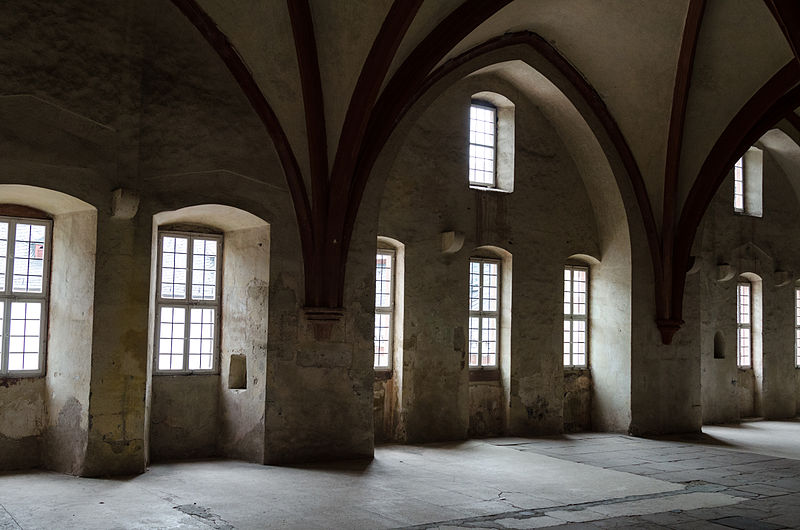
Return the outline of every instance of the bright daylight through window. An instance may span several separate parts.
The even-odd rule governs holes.
[[[168,232],[160,232],[159,237],[160,241],[157,319],[157,371],[170,372],[212,371],[216,369],[215,359],[217,350],[220,309],[220,263],[222,237],[217,235]]]
[[[495,107],[484,104],[473,103],[470,107],[470,132],[469,155],[469,184],[478,186],[491,187],[496,187],[496,144],[497,116]]]
[[[394,301],[394,270],[393,263],[395,253],[390,250],[379,250],[376,255],[375,286],[375,310],[374,333],[374,367],[380,369],[386,369],[390,368],[392,345]]]
[[[564,267],[564,335],[563,344],[564,366],[569,367],[587,367],[587,328],[588,306],[588,268],[580,266],[568,266]]]
[[[499,268],[500,262],[497,260],[472,258],[469,264],[469,364],[470,368],[489,367],[497,367],[499,308],[499,287],[500,275]]]
[[[36,375],[43,370],[46,333],[48,282],[50,251],[49,236],[51,221],[32,219],[0,217],[0,345],[2,352],[0,359],[0,375]]]

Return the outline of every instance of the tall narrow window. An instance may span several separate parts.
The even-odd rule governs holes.
[[[752,303],[751,284],[747,281],[740,281],[737,285],[737,357],[738,367],[747,368],[751,367],[752,336],[751,332],[752,314]]]
[[[744,156],[735,163],[734,170],[734,212],[744,212],[745,208],[744,195]]]
[[[795,291],[796,311],[795,324],[795,361],[796,367],[800,368],[800,288],[796,288]]]
[[[470,133],[469,156],[469,181],[471,185],[495,188],[496,184],[496,147],[497,111],[494,106],[484,103],[473,102],[470,107]]]
[[[474,368],[494,368],[498,366],[497,362],[500,294],[500,264],[499,260],[472,258],[469,264],[469,367]]]
[[[0,217],[0,347],[2,351],[0,358],[0,374],[7,376],[37,375],[43,371],[46,329],[50,260],[50,234],[51,222],[46,220]]]
[[[564,367],[587,367],[587,351],[588,287],[588,267],[568,265],[564,269],[564,334],[563,345]]]
[[[374,352],[374,368],[386,370],[391,367],[394,306],[394,251],[381,249],[376,254],[375,289]]]
[[[222,236],[176,232],[160,232],[158,277],[157,334],[157,359],[156,370],[162,372],[210,372],[217,369],[216,362],[220,313],[220,263]]]

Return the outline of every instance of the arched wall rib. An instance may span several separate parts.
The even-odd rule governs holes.
[[[308,278],[313,246],[311,214],[308,198],[300,169],[288,139],[277,117],[258,86],[252,75],[235,48],[224,34],[194,0],[172,0],[174,5],[184,14],[220,57],[237,82],[253,108],[261,120],[272,140],[282,166],[293,202],[300,234],[306,274]],[[310,287],[306,284],[306,295]]]
[[[456,45],[481,24],[513,0],[466,0],[431,31],[415,48],[396,71],[377,100],[365,126],[365,133],[360,144],[352,146],[352,162],[347,171],[334,171],[332,178],[332,204],[345,204],[346,208],[342,209],[339,217],[331,219],[329,226],[329,239],[336,233],[341,233],[341,241],[338,250],[342,265],[339,271],[339,285],[343,285],[345,270],[344,264],[352,234],[354,217],[357,213],[364,190],[364,184],[357,184],[363,164],[363,153],[373,149],[365,146],[373,144],[372,132],[384,122],[391,130],[396,126],[397,119],[435,65]]]
[[[457,68],[478,57],[503,48],[521,45],[529,45],[559,70],[580,94],[593,111],[614,145],[630,179],[643,220],[648,240],[656,282],[662,277],[659,239],[652,210],[642,176],[634,157],[619,127],[597,92],[569,62],[543,38],[533,32],[518,32],[491,39],[448,61],[429,75],[415,92],[407,97],[403,107],[395,107],[392,114],[384,116],[382,121],[372,122],[367,135],[369,141],[365,145],[359,160],[351,200],[355,205],[359,202],[364,192],[369,174],[380,153],[395,127],[415,102],[437,82]],[[351,232],[358,211],[353,209],[349,212],[347,233]],[[663,292],[657,288],[657,297]]]
[[[765,0],[765,3],[776,20],[793,51],[796,60],[800,61],[800,3],[796,0]]]
[[[800,87],[795,86],[800,80],[800,63],[794,59],[782,68],[759,90],[751,98],[734,117],[718,139],[704,162],[683,206],[675,241],[671,313],[674,319],[681,320],[686,273],[691,249],[697,229],[716,192],[737,159],[768,130],[800,104]]]
[[[287,0],[287,6],[291,22],[302,89],[310,166],[311,196],[311,214],[313,222],[313,244],[315,248],[325,238],[325,220],[328,214],[328,156],[326,123],[324,109],[324,100],[313,21],[308,0]],[[323,277],[313,272],[306,278],[307,292],[319,292]],[[310,270],[315,271],[320,270],[320,254],[314,250],[311,256]]]
[[[677,194],[681,150],[683,145],[683,134],[687,104],[696,48],[706,2],[702,0],[692,0],[689,5],[686,16],[675,80],[666,154],[661,236],[664,277],[662,298],[664,306],[658,308],[659,316],[669,322],[672,289],[673,249],[676,222]],[[680,322],[670,322],[668,327],[672,328]]]

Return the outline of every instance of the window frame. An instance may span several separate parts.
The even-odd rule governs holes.
[[[374,294],[377,299],[377,259],[378,255],[386,255],[390,256],[391,262],[389,281],[390,281],[389,296],[390,301],[388,306],[379,306],[375,303],[374,314],[373,337],[374,335],[373,364],[374,370],[380,372],[391,372],[393,368],[394,339],[395,327],[396,287],[397,253],[395,249],[379,247],[376,251],[376,262],[375,271],[376,275],[375,284],[376,289]],[[378,329],[377,324],[377,319],[378,315],[388,315],[388,342],[386,355],[388,357],[386,366],[378,366],[377,361],[378,352],[377,347],[378,339],[376,334]]]
[[[469,267],[474,263],[480,264],[480,279],[478,304],[479,310],[472,310],[469,303],[471,299],[468,295],[468,300],[467,351],[467,363],[470,371],[499,371],[501,362],[500,355],[501,350],[502,310],[502,305],[503,259],[477,256],[470,256],[469,261]],[[495,311],[483,311],[483,303],[484,299],[483,292],[484,285],[483,281],[484,275],[483,264],[495,264],[497,271],[497,281],[496,290],[497,294]],[[495,361],[493,365],[484,365],[482,361],[483,351],[483,318],[495,318]],[[470,353],[469,346],[471,341],[469,333],[471,329],[469,323],[472,318],[478,318],[478,364],[474,365],[469,362]],[[468,267],[468,290],[471,272]]]
[[[795,354],[795,367],[800,369],[800,286],[796,286],[795,289]]]
[[[734,212],[738,214],[745,214],[746,212],[745,205],[746,207],[745,182],[746,177],[745,174],[745,165],[744,154],[734,163],[734,200],[733,202]],[[737,206],[737,199],[741,199],[741,206]]]
[[[468,183],[470,187],[493,190],[498,189],[498,138],[499,110],[497,106],[487,101],[479,99],[472,99],[469,108],[469,122],[468,133],[470,137],[468,143]],[[474,107],[492,111],[494,125],[493,129],[492,160],[492,183],[479,182],[472,179],[473,168],[472,165],[473,157],[471,153],[473,146],[487,148],[491,146],[485,144],[473,143],[471,137],[473,132],[472,123],[472,110]],[[485,170],[480,170],[481,174],[485,173]]]
[[[590,343],[589,330],[590,300],[590,291],[591,269],[589,265],[578,263],[566,263],[562,269],[562,294],[566,295],[567,292],[565,283],[566,279],[564,274],[567,270],[571,271],[570,276],[570,313],[563,312],[563,317],[562,332],[564,335],[564,340],[562,340],[562,359],[564,362],[564,368],[568,370],[584,370],[589,369],[590,363]],[[583,315],[575,315],[572,308],[574,304],[574,270],[580,270],[585,272],[586,276],[585,285],[585,311]],[[574,360],[575,352],[572,351],[574,327],[572,323],[576,321],[584,322],[584,348],[585,364],[575,364]],[[570,322],[570,350],[569,354],[564,351],[564,347],[567,343],[565,326],[566,322]],[[563,296],[562,303],[562,310],[566,304],[566,296]],[[564,356],[569,355],[570,363],[567,363]]]
[[[736,285],[736,307],[737,347],[737,367],[744,370],[753,368],[753,286],[751,280],[739,279]],[[743,287],[747,287],[747,296],[748,304],[746,313],[748,318],[746,323],[742,323],[742,295],[740,291]],[[743,356],[742,345],[743,347],[742,334],[742,330],[747,330],[748,334],[747,345],[747,364],[742,363]]]
[[[2,305],[2,327],[0,341],[0,377],[7,378],[17,378],[38,377],[44,375],[46,367],[47,344],[49,333],[50,284],[52,261],[53,220],[45,216],[35,217],[8,215],[0,215],[0,222],[5,222],[9,225],[7,242],[4,290],[0,292],[0,305]],[[36,370],[8,370],[9,359],[10,309],[13,302],[37,302],[41,303],[39,338],[38,366]],[[13,293],[13,263],[15,255],[16,232],[15,227],[20,222],[27,224],[45,226],[45,245],[42,270],[42,293]],[[26,213],[31,209],[23,207],[15,207]]]
[[[195,230],[158,229],[155,294],[155,316],[153,356],[153,375],[194,375],[218,374],[220,370],[220,362],[222,310],[222,280],[224,252],[224,234],[201,228]],[[187,256],[186,299],[162,298],[162,280],[163,240],[165,236],[184,237],[189,239]],[[184,346],[182,356],[182,368],[174,370],[159,369],[161,318],[162,307],[185,307]],[[213,301],[203,300],[192,300],[191,295],[192,258],[194,254],[194,239],[215,240],[217,243],[217,252],[215,298]],[[188,351],[191,323],[191,309],[198,308],[214,308],[214,336],[212,342],[211,369],[188,369],[189,355]]]

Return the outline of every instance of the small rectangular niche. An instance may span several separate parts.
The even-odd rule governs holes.
[[[228,386],[229,389],[238,389],[242,390],[247,388],[247,370],[246,355],[231,355],[230,360]]]

